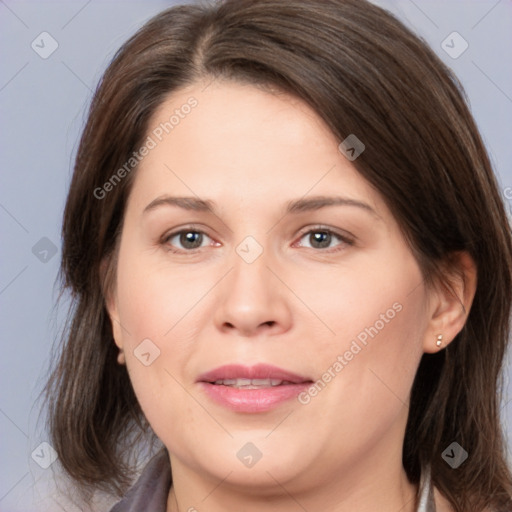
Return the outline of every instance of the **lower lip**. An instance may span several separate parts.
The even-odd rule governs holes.
[[[217,385],[205,382],[199,383],[208,396],[216,402],[234,411],[251,413],[264,412],[273,409],[282,403],[296,397],[303,391],[311,385],[311,383],[289,384],[257,389],[242,389],[221,385]]]

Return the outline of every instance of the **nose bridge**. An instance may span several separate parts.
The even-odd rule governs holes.
[[[230,261],[231,272],[227,275],[221,291],[221,296],[215,318],[218,327],[223,330],[227,328],[235,329],[246,336],[258,331],[264,326],[279,330],[288,328],[291,316],[286,301],[286,297],[278,281],[268,267],[275,266],[275,257],[253,236],[246,236],[235,248]]]
[[[268,242],[265,250],[263,245],[267,241],[262,239],[262,235],[258,235],[259,240],[252,235],[248,235],[235,247],[235,252],[242,261],[247,265],[251,265],[259,260],[269,258]],[[261,258],[264,252],[266,257]]]
[[[231,282],[230,287],[232,293],[241,294],[239,298],[252,295],[261,294],[266,295],[269,291],[269,278],[271,274],[267,267],[272,259],[269,249],[263,245],[266,241],[259,242],[254,236],[250,235],[244,238],[235,248],[232,260],[233,270],[231,273]]]

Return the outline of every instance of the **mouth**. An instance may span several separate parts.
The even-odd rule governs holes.
[[[268,411],[273,409],[295,397],[313,383],[311,379],[288,371],[272,365],[258,364],[253,366],[233,365],[227,365],[220,367],[201,375],[197,380],[198,383],[208,398],[221,405],[233,411],[251,413]]]
[[[235,379],[220,379],[210,384],[219,385],[232,387],[238,389],[259,389],[273,387],[277,386],[295,384],[290,381],[286,381],[278,379],[254,379],[239,378]]]

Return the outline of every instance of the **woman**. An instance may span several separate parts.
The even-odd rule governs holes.
[[[188,5],[169,9],[151,20],[119,50],[97,89],[80,145],[64,217],[62,276],[74,295],[75,307],[62,355],[49,382],[50,430],[63,467],[82,489],[100,488],[124,497],[112,511],[360,511],[512,511],[512,482],[499,421],[500,374],[509,331],[512,247],[509,228],[489,159],[456,79],[427,46],[387,12],[362,0],[292,0],[225,0],[211,6]],[[130,491],[140,447],[160,448]]]

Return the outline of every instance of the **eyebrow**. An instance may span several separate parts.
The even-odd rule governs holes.
[[[290,201],[286,205],[286,214],[294,214],[314,211],[331,206],[347,206],[360,208],[378,217],[380,217],[374,209],[367,203],[357,200],[349,198],[337,196],[314,196]],[[210,200],[193,197],[178,197],[165,195],[155,199],[146,206],[143,212],[144,214],[163,206],[173,206],[192,211],[207,212],[215,214],[215,203]]]

